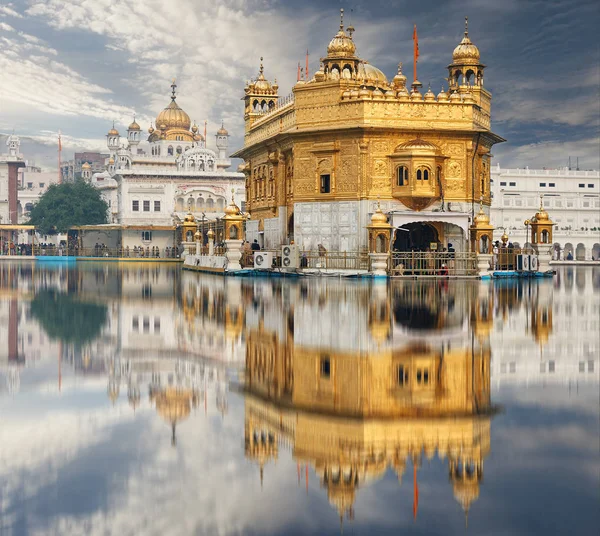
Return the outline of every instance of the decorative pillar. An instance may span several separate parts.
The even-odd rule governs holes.
[[[232,199],[230,204],[225,208],[224,225],[226,252],[226,256],[228,263],[227,270],[241,270],[240,260],[242,255],[241,248],[245,235],[245,231],[244,226],[245,218],[240,209],[235,203],[233,195],[234,191],[232,188]]]
[[[197,230],[197,224],[194,216],[189,212],[185,217],[182,225],[181,226],[181,241],[184,245],[184,251],[187,255],[192,252],[193,245],[195,234]]]
[[[540,208],[533,218],[529,222],[531,229],[531,243],[538,253],[538,271],[543,273],[550,271],[550,261],[552,260],[553,242],[553,228],[554,224],[549,217],[548,213],[543,209],[543,196],[540,196]]]
[[[213,257],[214,253],[214,241],[215,233],[213,229],[209,229],[209,230],[207,234],[208,242],[208,255]]]
[[[494,228],[490,223],[489,216],[487,216],[483,210],[483,204],[481,203],[479,212],[474,219],[473,224],[470,228],[470,233],[471,251],[475,251],[477,255],[477,261],[478,273],[480,276],[489,274],[495,268],[492,266],[493,256],[493,234]]]
[[[388,267],[392,226],[388,223],[388,217],[382,212],[379,201],[378,201],[376,210],[371,217],[371,223],[367,226],[369,249],[369,255],[371,262],[371,271],[374,276],[386,276]]]
[[[202,252],[201,249],[201,242],[202,236],[201,232],[197,230],[194,235],[194,237],[196,244],[196,250],[195,252],[196,256],[200,256]]]

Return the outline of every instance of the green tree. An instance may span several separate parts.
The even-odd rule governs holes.
[[[81,345],[94,340],[99,336],[108,318],[106,305],[81,301],[66,293],[62,293],[55,290],[42,290],[37,293],[31,302],[30,309],[33,318],[37,320],[50,338],[68,343],[73,343]]]
[[[48,234],[56,232],[65,233],[73,226],[102,224],[107,223],[107,203],[102,199],[99,191],[89,184],[83,181],[51,185],[34,206],[30,213],[30,219],[29,224],[34,225],[41,233]]]

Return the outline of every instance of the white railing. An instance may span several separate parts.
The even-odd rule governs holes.
[[[571,170],[567,168],[549,169],[530,169],[526,168],[522,169],[518,168],[514,169],[495,168],[500,171],[500,177],[505,176],[549,176],[562,177],[560,176],[569,177],[585,177],[600,178],[600,172],[595,170]]]

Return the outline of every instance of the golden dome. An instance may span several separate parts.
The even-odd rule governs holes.
[[[119,132],[114,127],[114,123],[113,126],[109,131],[107,135],[110,136],[119,136]]]
[[[197,242],[201,240],[202,236],[202,235],[198,229],[194,234],[194,240]]]
[[[489,216],[484,212],[483,208],[483,204],[481,204],[480,209],[478,213],[474,218],[474,227],[481,228],[491,228]]]
[[[435,94],[432,92],[431,87],[429,84],[428,90],[425,94],[424,96],[424,100],[427,101],[435,101]]]
[[[543,206],[543,197],[540,197],[540,207],[538,211],[535,215],[534,219],[536,223],[551,223],[548,213],[545,210]]]
[[[336,35],[332,39],[327,47],[328,57],[332,58],[337,57],[355,57],[356,46],[351,37],[346,34],[343,29],[343,25],[340,25],[340,29]]]
[[[111,165],[115,163],[115,162],[114,158],[111,157],[108,162]]]
[[[153,396],[157,412],[166,421],[172,423],[182,420],[188,417],[191,411],[191,406],[197,404],[197,395],[190,389],[185,389],[169,387]]]
[[[189,130],[191,124],[191,120],[188,114],[179,107],[175,100],[175,96],[172,96],[172,102],[162,111],[161,111],[156,120],[156,124],[160,125],[161,129],[162,130],[174,128]]]
[[[406,86],[406,82],[407,78],[402,72],[402,63],[401,61],[398,65],[398,71],[396,75],[394,77],[392,81],[394,86],[399,88],[404,87]]]
[[[458,46],[454,49],[453,56],[453,64],[467,64],[478,63],[480,59],[480,54],[478,48],[473,44],[468,36],[468,18],[465,18],[465,31],[464,36]]]
[[[226,216],[236,216],[240,214],[241,213],[240,209],[235,203],[232,198],[232,202],[226,207],[224,211]]]
[[[191,223],[195,222],[195,218],[191,212],[188,212],[184,219],[184,222],[191,222]]]
[[[154,129],[152,125],[151,125],[148,130],[148,133],[151,134],[154,132]]]
[[[88,162],[84,162],[82,166],[82,170],[87,169],[91,169],[91,165]]]
[[[133,122],[129,125],[128,130],[134,130],[138,131],[142,129],[141,128],[139,124],[135,121],[135,115],[134,118]]]
[[[229,135],[228,131],[224,128],[224,124],[222,122],[221,128],[217,131],[217,135],[220,136],[227,136]]]
[[[378,201],[378,205],[376,210],[373,214],[371,218],[371,224],[386,224],[388,223],[388,219],[387,215],[382,212],[380,205]]]
[[[449,96],[448,95],[445,91],[443,85],[442,88],[440,92],[437,97],[438,101],[447,101],[449,100]]]
[[[385,75],[381,70],[370,64],[366,62],[362,62],[358,64],[357,71],[357,80],[370,81],[380,84],[384,84],[387,85],[388,83],[387,77]]]
[[[364,86],[362,86],[359,92],[359,97],[368,98],[372,95],[370,90],[369,90]]]
[[[420,149],[421,150],[436,151],[440,148],[436,145],[420,138],[417,138],[410,141],[402,143],[396,147],[395,152]]]
[[[207,233],[207,237],[210,239],[213,239],[215,235],[215,233],[213,229],[209,229]]]
[[[470,506],[479,496],[479,485],[477,480],[455,480],[453,486],[454,497],[464,510],[468,510]]]

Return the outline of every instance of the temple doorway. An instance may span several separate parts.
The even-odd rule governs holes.
[[[438,230],[432,224],[420,222],[415,222],[403,225],[395,230],[395,234],[393,246],[393,250],[398,252],[415,251],[426,251],[432,242],[439,242]]]

